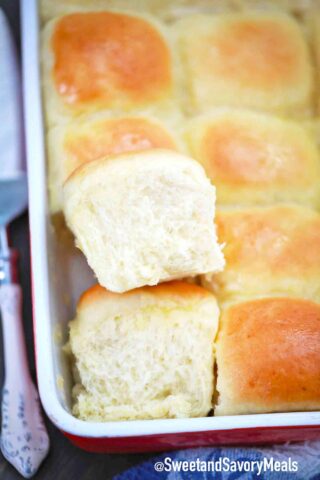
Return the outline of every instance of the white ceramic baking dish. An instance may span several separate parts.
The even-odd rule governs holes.
[[[70,414],[70,400],[71,380],[70,369],[61,351],[61,347],[66,340],[67,324],[74,312],[75,300],[84,288],[94,281],[81,257],[74,254],[74,250],[63,247],[56,240],[49,216],[47,195],[45,143],[41,93],[39,47],[39,24],[36,0],[22,0],[22,26],[23,80],[27,155],[29,182],[29,210],[30,220],[34,332],[38,383],[42,404],[51,421],[69,437],[77,445],[91,451],[114,452],[159,450],[189,446],[216,444],[262,443],[315,438],[320,435],[320,412],[305,412],[184,419],[96,423],[81,421]]]

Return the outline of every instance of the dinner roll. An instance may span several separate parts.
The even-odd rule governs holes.
[[[320,410],[320,305],[307,300],[295,298],[265,298],[234,305],[224,312],[221,319],[221,325],[216,346],[217,365],[218,373],[217,377],[218,403],[215,409],[215,415],[229,415],[255,413],[309,410]]]
[[[220,108],[208,115],[204,115],[192,120],[186,130],[186,139],[189,145],[191,155],[203,165],[207,174],[217,187],[217,205],[265,205],[281,202],[294,202],[319,208],[320,200],[320,159],[316,143],[310,134],[303,127],[292,121],[282,119],[269,115],[242,110],[224,109]]]
[[[284,13],[263,11],[220,15],[192,15],[181,20],[177,25],[177,41],[185,71],[185,76],[192,104],[195,111],[208,111],[209,107],[222,106],[247,107],[284,114],[303,115],[310,112],[313,87],[313,74],[307,45],[299,25],[293,18]]]
[[[217,241],[214,222],[215,200],[215,190],[199,164],[194,160],[172,151],[159,149],[99,159],[82,165],[69,177],[64,187],[64,211],[68,225],[75,235],[78,247],[83,251],[100,284],[114,292],[123,292],[143,285],[154,285],[161,281],[221,270],[224,265],[224,259]]]
[[[204,285],[217,293],[220,302],[224,302],[264,295],[288,295],[299,296],[320,302],[320,213],[305,208],[286,205],[278,205],[267,208],[235,209],[217,211],[216,219],[218,239],[224,246],[223,251],[227,262],[224,271],[215,275],[206,275],[201,279]]]
[[[95,286],[84,293],[78,305],[76,317],[70,324],[70,346],[74,357],[77,382],[73,390],[74,404],[73,413],[83,420],[102,421],[206,416],[212,408],[213,383],[213,343],[217,329],[219,312],[215,298],[211,293],[198,286],[179,281],[175,281],[152,287],[144,287],[122,294],[111,293],[100,286]]]
[[[73,171],[82,164],[96,159],[103,156],[117,154],[130,151],[140,151],[155,148],[178,149],[177,141],[167,127],[153,118],[138,116],[112,118],[101,114],[98,118],[70,123],[65,126],[54,127],[48,134],[49,178],[50,207],[53,214],[62,208],[62,186],[64,182]]]
[[[138,16],[124,12],[104,11],[74,13],[52,20],[45,28],[42,41],[43,81],[47,112],[47,119],[50,125],[62,122],[66,119],[84,113],[106,109],[124,113],[138,109],[168,111],[177,107],[172,106],[173,78],[170,49],[167,42],[165,26],[149,15]]]

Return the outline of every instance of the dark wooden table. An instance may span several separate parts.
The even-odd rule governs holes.
[[[48,456],[34,479],[39,480],[106,480],[134,465],[150,457],[150,455],[112,455],[87,453],[75,447],[46,419],[46,423],[51,441],[51,448]],[[33,378],[35,381],[35,368],[33,344],[31,304],[30,270],[29,255],[28,217],[26,213],[14,222],[10,229],[11,244],[20,251],[20,278],[24,294],[23,309],[23,318],[30,366]],[[1,7],[7,14],[19,48],[19,0],[0,0]],[[23,478],[5,460],[0,453],[0,480],[19,480]],[[2,385],[3,377],[2,338],[0,338],[0,385]]]

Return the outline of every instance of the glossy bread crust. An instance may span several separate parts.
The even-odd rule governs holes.
[[[276,205],[267,208],[225,209],[218,210],[216,217],[217,232],[219,241],[224,246],[223,250],[226,261],[225,270],[215,275],[207,275],[202,278],[203,285],[209,288],[217,294],[220,302],[226,302],[266,295],[291,295],[306,298],[320,302],[320,213],[308,209],[292,205]]]
[[[293,202],[317,208],[320,204],[320,161],[318,148],[312,136],[299,123],[263,113],[225,108],[221,108],[191,120],[185,131],[185,138],[192,156],[200,162],[217,188],[217,204],[233,206],[269,205],[281,202]]]
[[[177,43],[185,69],[189,93],[194,110],[199,112],[208,111],[209,107],[223,106],[244,107],[284,114],[302,115],[310,112],[313,83],[311,61],[306,41],[298,23],[291,17],[282,13],[264,11],[213,16],[207,15],[194,15],[181,20],[177,34],[178,39]]]
[[[121,112],[129,112],[135,109],[149,109],[170,110],[173,92],[173,84],[172,61],[170,48],[166,39],[166,27],[152,17],[115,11],[93,12],[71,13],[53,20],[46,25],[43,35],[43,53],[44,89],[47,106],[47,120],[50,125],[58,123],[67,118],[94,111],[106,109]]]
[[[121,294],[114,292],[112,292],[97,284],[85,291],[81,296],[78,303],[78,311],[87,308],[95,308],[97,303],[104,302],[114,301],[119,304],[119,309],[121,304],[125,307],[130,298],[135,298],[137,307],[139,307],[140,298],[143,297],[145,302],[149,298],[153,303],[155,298],[159,299],[164,298],[167,302],[170,297],[175,302],[183,304],[188,303],[193,299],[195,301],[207,298],[212,300],[212,293],[198,285],[179,280],[168,282],[164,282],[156,286],[146,286],[137,288]]]
[[[291,298],[267,298],[258,300],[237,304],[224,311],[218,336],[216,348],[218,375],[217,389],[219,395],[218,404],[215,410],[215,415],[229,415],[253,413],[311,410],[320,409],[320,305],[306,300]]]

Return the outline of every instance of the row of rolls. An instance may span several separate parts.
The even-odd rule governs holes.
[[[320,46],[316,26],[320,16],[312,2],[262,2],[223,2],[212,7],[208,2],[171,2],[143,1],[122,5],[122,11],[106,0],[92,2],[43,0],[42,73],[47,132],[48,180],[51,214],[63,212],[80,249],[84,252],[100,283],[87,290],[80,299],[75,319],[70,322],[70,336],[66,349],[72,360],[75,385],[73,389],[73,413],[83,420],[102,421],[203,416],[317,410],[320,405],[320,168],[317,77]],[[151,266],[164,261],[158,283],[149,272]],[[207,179],[216,187],[216,198]],[[108,244],[108,259],[103,253]]]

